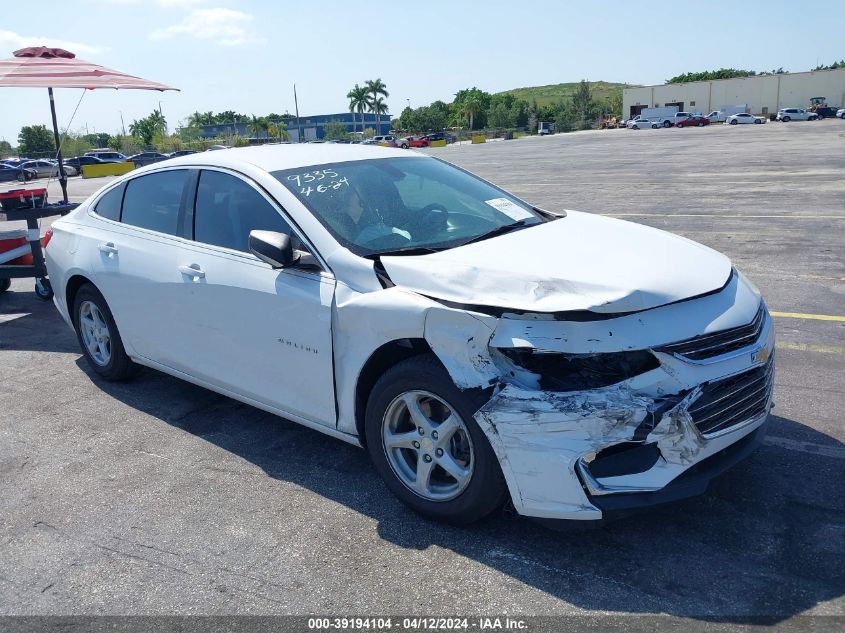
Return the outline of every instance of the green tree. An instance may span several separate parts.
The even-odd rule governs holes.
[[[18,150],[21,156],[34,156],[38,154],[42,154],[55,153],[56,150],[53,132],[49,130],[43,125],[23,126],[18,137]]]
[[[496,103],[491,109],[488,115],[488,126],[495,128],[502,128],[513,127],[514,124],[510,109],[503,103]]]
[[[375,113],[377,117],[377,133],[381,134],[381,114],[387,112],[387,106],[382,98],[386,99],[390,96],[387,90],[386,84],[379,78],[372,80],[366,80],[365,87],[370,96],[370,101],[369,106],[370,111]]]
[[[152,145],[154,137],[167,135],[167,123],[165,118],[159,110],[155,110],[149,115],[141,119],[133,121],[129,127],[130,134],[140,139],[145,146]]]
[[[713,71],[690,72],[670,78],[666,82],[667,84],[676,83],[685,83],[699,81],[704,81],[742,77],[754,76],[758,74],[754,71],[729,68],[730,69],[723,68]]]
[[[8,141],[4,140],[0,140],[0,158],[11,156],[12,152],[12,146]]]
[[[253,115],[249,123],[248,127],[252,134],[256,136],[260,136],[261,132],[265,132],[266,136],[270,136],[269,130],[271,125],[270,121],[265,117],[258,117]]]
[[[368,87],[364,87],[360,86],[356,83],[354,87],[346,95],[349,100],[349,111],[358,113],[360,117],[361,127],[362,134],[365,126],[364,113],[369,109],[371,98]]]
[[[324,140],[342,140],[348,138],[349,134],[344,123],[336,120],[333,120],[326,123],[324,127]]]
[[[388,112],[388,107],[386,103],[382,97],[378,96],[370,102],[370,111],[376,114],[377,120],[377,127],[379,135],[381,132],[381,115]]]

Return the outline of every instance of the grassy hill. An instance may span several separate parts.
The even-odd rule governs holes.
[[[499,94],[511,94],[530,103],[535,97],[540,107],[556,103],[563,99],[568,99],[574,92],[579,82],[572,82],[550,85],[518,88],[505,91]],[[588,82],[592,91],[594,99],[602,99],[611,95],[614,91],[635,86],[630,84],[597,81],[595,82]]]

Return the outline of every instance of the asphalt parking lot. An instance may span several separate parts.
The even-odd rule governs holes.
[[[554,532],[524,519],[502,515],[466,529],[447,527],[418,518],[390,495],[369,464],[365,452],[211,392],[147,369],[131,383],[109,384],[95,378],[82,359],[75,338],[51,306],[36,299],[29,281],[16,280],[0,301],[0,614],[581,614],[618,616],[661,613],[741,629],[747,616],[767,616],[776,624],[804,615],[845,615],[845,244],[845,120],[646,131],[611,130],[426,150],[483,176],[541,207],[608,214],[675,232],[725,252],[761,289],[775,317],[778,338],[775,407],[768,439],[754,455],[715,481],[706,495],[591,530]],[[70,180],[72,199],[98,188],[103,181]]]

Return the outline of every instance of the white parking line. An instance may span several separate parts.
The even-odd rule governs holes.
[[[828,457],[836,459],[845,459],[845,447],[839,447],[794,440],[782,437],[769,435],[764,438],[763,443],[769,445],[789,450]]]

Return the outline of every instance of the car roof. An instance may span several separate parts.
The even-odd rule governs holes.
[[[201,165],[235,168],[244,163],[248,163],[265,171],[269,172],[330,163],[385,158],[400,158],[425,156],[415,152],[409,154],[406,150],[367,146],[357,144],[338,144],[324,143],[316,144],[265,145],[252,147],[234,148],[219,151],[198,153],[174,158],[167,161],[168,166],[181,165]]]

